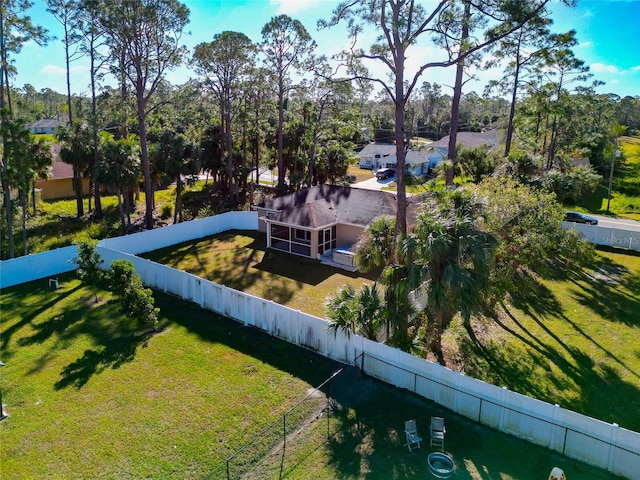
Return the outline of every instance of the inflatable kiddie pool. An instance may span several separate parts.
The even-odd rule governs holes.
[[[454,463],[452,459],[446,454],[442,452],[434,452],[428,455],[428,460],[429,470],[436,478],[440,478],[444,479],[452,477],[454,468]]]

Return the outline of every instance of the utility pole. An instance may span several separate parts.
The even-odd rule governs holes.
[[[610,203],[612,190],[613,176],[615,163],[616,159],[620,157],[621,153],[618,147],[618,143],[616,139],[616,149],[611,159],[610,173],[609,177],[608,196],[606,213],[608,214],[610,209]]]

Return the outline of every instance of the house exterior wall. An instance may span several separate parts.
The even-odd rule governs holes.
[[[311,233],[310,257],[314,259],[318,259],[319,258],[318,247],[319,244],[318,237],[319,234],[317,230],[312,230]]]
[[[268,226],[267,223],[262,219],[267,216],[267,211],[258,207],[253,207],[254,210],[258,212],[258,231],[266,234],[268,230]]]
[[[56,134],[57,132],[57,128],[59,127],[32,127],[31,130],[33,134]]]
[[[48,200],[74,197],[75,193],[73,187],[73,180],[70,178],[64,178],[62,179],[58,179],[42,181],[37,181],[35,184],[35,188],[41,189],[42,193],[42,200]],[[83,194],[86,195],[90,193],[90,186],[88,178],[82,178],[83,189]]]
[[[383,167],[386,160],[392,156],[383,156],[378,154],[376,155],[372,155],[360,157],[359,166],[361,168],[376,170]]]
[[[338,224],[337,227],[337,246],[355,244],[364,230],[362,227],[352,225]]]

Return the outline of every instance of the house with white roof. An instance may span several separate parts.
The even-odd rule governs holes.
[[[29,127],[33,134],[57,134],[59,127],[63,127],[65,124],[59,120],[51,119],[41,119],[34,123]]]
[[[449,139],[448,135],[437,141],[416,149],[409,149],[406,154],[405,161],[405,171],[415,176],[422,176],[426,175],[446,158],[448,153]],[[369,144],[356,154],[360,161],[360,168],[370,168],[375,171],[381,168],[395,168],[397,162],[396,153],[396,146],[392,144]],[[456,142],[464,148],[472,148],[482,145],[488,145],[492,149],[497,147],[497,137],[495,129],[484,132],[458,132]]]
[[[388,157],[392,155],[395,156],[396,148],[395,144],[389,144],[373,143],[365,146],[361,151],[356,153],[356,155],[359,159],[359,164],[360,168],[371,169],[375,171],[381,168],[386,168],[385,162]]]

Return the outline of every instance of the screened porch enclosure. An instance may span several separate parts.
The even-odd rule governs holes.
[[[336,225],[331,227],[317,231],[290,226],[270,223],[269,247],[274,249],[316,259],[319,256],[336,248]]]

